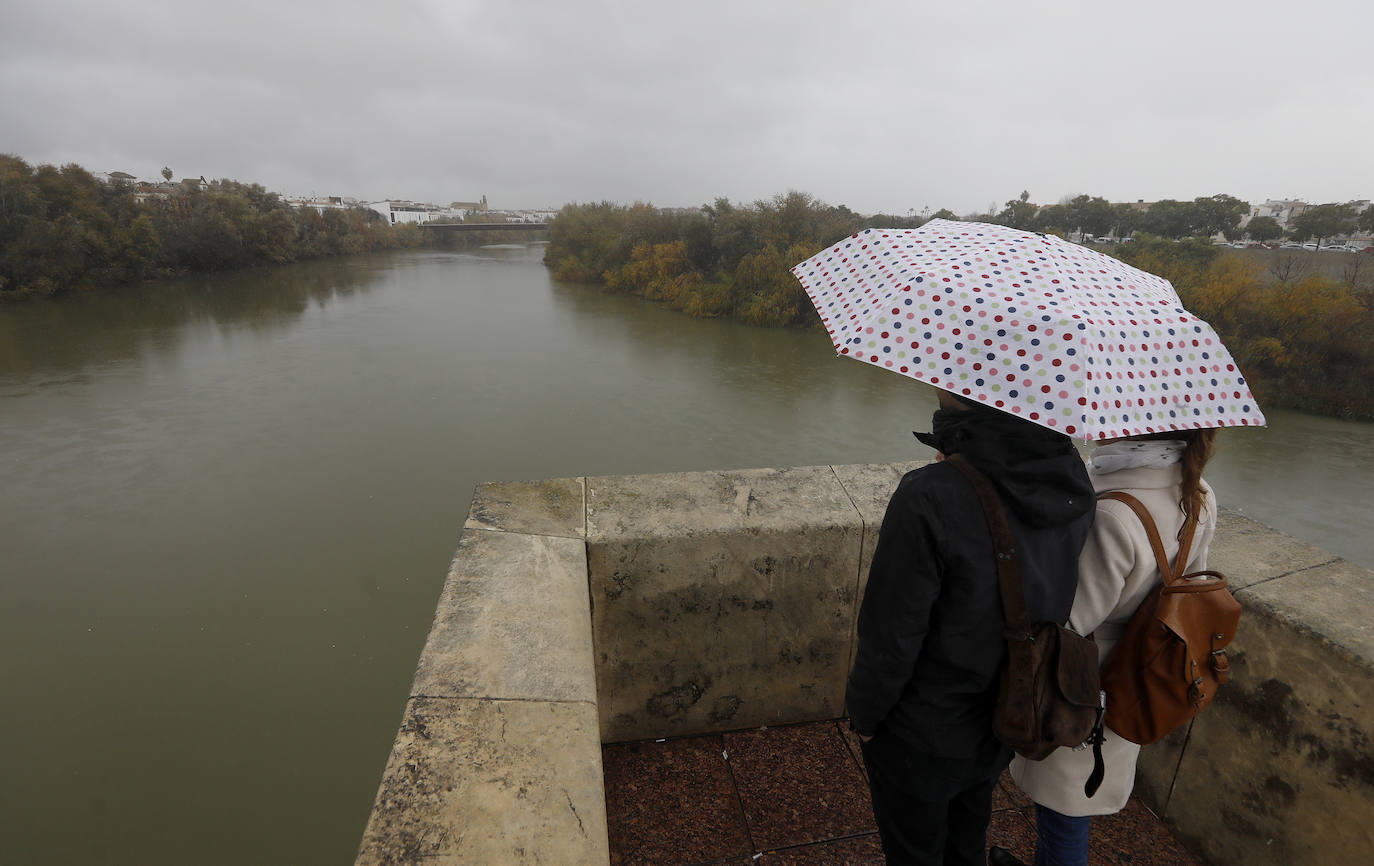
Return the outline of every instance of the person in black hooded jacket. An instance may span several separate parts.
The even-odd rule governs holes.
[[[984,864],[992,791],[1012,752],[994,738],[992,726],[1000,668],[1005,656],[1004,624],[992,541],[980,502],[970,482],[943,457],[958,453],[990,479],[1001,497],[1015,539],[1030,621],[1067,622],[1075,594],[1078,558],[1095,515],[1093,487],[1070,438],[1015,416],[941,392],[931,434],[915,435],[937,450],[937,461],[905,475],[891,499],[882,524],[858,620],[858,644],[845,698],[851,725],[860,737],[881,839],[888,864]]]

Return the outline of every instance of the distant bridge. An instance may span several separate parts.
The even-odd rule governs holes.
[[[550,226],[545,223],[445,223],[426,222],[417,224],[422,228],[438,230],[463,232],[486,231],[534,231],[547,230]]]

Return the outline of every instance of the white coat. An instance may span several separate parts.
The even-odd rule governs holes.
[[[1139,605],[1162,579],[1143,525],[1128,505],[1114,500],[1099,500],[1094,524],[1079,561],[1079,582],[1069,623],[1078,634],[1094,633],[1101,659],[1106,660]],[[1042,761],[1029,761],[1017,755],[1009,768],[1013,779],[1035,802],[1068,816],[1109,815],[1123,809],[1132,790],[1140,746],[1120,738],[1107,727],[1103,747],[1105,777],[1098,792],[1089,800],[1082,789],[1094,766],[1092,749],[1060,748]],[[1134,495],[1148,508],[1158,528],[1170,563],[1175,560],[1179,546],[1177,535],[1185,519],[1179,507],[1181,491],[1181,467],[1177,464],[1161,468],[1133,468],[1091,477],[1098,493],[1119,489]],[[1197,527],[1186,571],[1205,569],[1216,521],[1215,497],[1205,482],[1201,484],[1206,499]]]

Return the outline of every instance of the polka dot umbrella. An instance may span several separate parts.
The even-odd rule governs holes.
[[[1234,361],[1211,326],[1186,311],[1169,282],[1106,255],[1057,238],[994,225],[936,219],[916,229],[867,229],[830,247],[791,269],[817,308],[838,354],[882,367],[1088,441],[1171,430],[1265,424],[1265,420]]]

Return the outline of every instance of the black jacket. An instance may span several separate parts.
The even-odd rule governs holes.
[[[980,503],[970,483],[951,465],[935,463],[906,474],[892,497],[881,528],[859,616],[857,653],[847,686],[846,703],[853,728],[869,736],[881,726],[921,750],[950,757],[986,759],[1002,748],[991,735],[999,670],[1005,656],[1004,627],[992,542]],[[997,486],[1016,542],[1030,620],[1066,622],[1074,597],[1078,558],[1095,515],[1093,490],[1084,466],[1068,438],[985,408],[961,418],[961,428],[939,441],[920,435],[946,453],[960,452]]]

